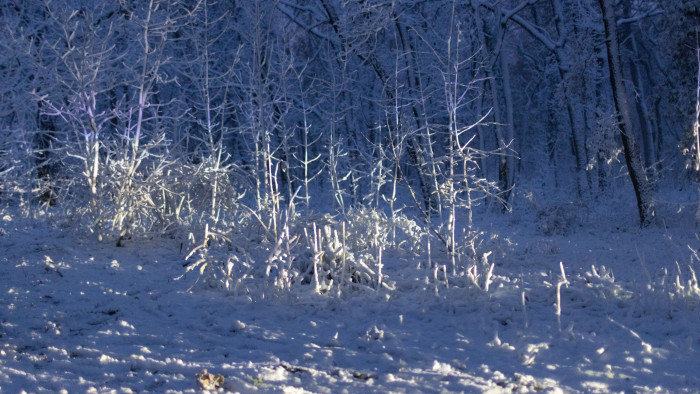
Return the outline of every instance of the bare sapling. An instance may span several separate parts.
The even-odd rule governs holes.
[[[327,169],[334,197],[335,207],[344,214],[346,212],[345,203],[345,191],[342,185],[350,177],[350,171],[346,174],[341,174],[340,161],[347,156],[347,152],[343,147],[343,142],[339,133],[336,129],[335,122],[331,122],[331,127],[328,133],[328,140],[326,145],[328,162]]]
[[[56,30],[51,32],[56,35],[57,43],[48,47],[57,69],[55,77],[63,88],[57,91],[38,93],[36,98],[42,111],[41,116],[52,117],[68,126],[70,143],[66,147],[63,160],[76,159],[83,166],[78,172],[88,192],[87,212],[91,222],[89,228],[102,238],[102,224],[107,214],[104,200],[102,178],[104,167],[102,162],[103,134],[108,125],[114,119],[115,114],[100,107],[108,89],[113,87],[114,82],[107,75],[123,55],[110,42],[115,33],[111,26],[106,29],[101,29],[91,22],[77,23],[82,16],[76,11],[68,14],[61,10],[47,7],[50,27]],[[93,18],[92,13],[86,13],[84,17]],[[39,63],[40,68],[47,66]],[[73,167],[68,163],[67,168]],[[46,60],[36,59],[40,62]]]
[[[696,30],[696,54],[698,65],[696,94],[695,117],[693,124],[693,144],[692,167],[695,173],[696,174],[700,174],[700,32]],[[696,223],[700,225],[700,204],[699,202],[696,213]],[[700,195],[700,186],[697,191]]]
[[[296,257],[296,253],[295,249],[300,237],[298,234],[292,234],[290,230],[294,219],[295,213],[294,209],[296,197],[301,189],[300,185],[292,196],[284,213],[280,231],[276,241],[266,261],[265,276],[269,281],[271,277],[271,273],[273,268],[277,271],[278,275],[275,279],[275,286],[283,290],[291,290],[292,281],[299,279],[294,275],[293,263]]]
[[[228,197],[226,188],[229,174],[233,168],[229,154],[225,148],[225,142],[232,134],[231,128],[226,126],[226,120],[234,110],[230,102],[231,87],[236,77],[235,71],[240,59],[242,48],[241,44],[224,66],[214,60],[221,56],[217,51],[227,33],[231,33],[231,27],[228,21],[229,13],[225,12],[217,16],[209,12],[212,5],[210,0],[204,0],[191,12],[193,29],[190,39],[197,43],[193,58],[180,72],[192,82],[192,86],[194,114],[190,114],[192,121],[202,133],[188,133],[187,137],[200,144],[196,152],[203,168],[195,173],[209,186],[208,216],[216,223],[220,217],[220,212]]]
[[[171,33],[182,27],[182,18],[162,18],[165,14],[176,11],[166,6],[165,2],[152,0],[125,22],[136,29],[139,51],[134,53],[137,66],[128,70],[128,90],[121,98],[119,106],[113,110],[121,127],[118,136],[111,143],[108,184],[115,211],[110,216],[113,233],[117,235],[117,245],[121,246],[124,240],[139,232],[164,232],[169,226],[154,200],[168,189],[168,168],[176,164],[176,159],[171,156],[171,141],[167,132],[184,117],[185,113],[170,113],[169,109],[177,99],[163,100],[159,94],[165,87],[174,83],[174,77],[166,78],[163,71],[168,69],[173,60],[168,55]]]
[[[569,282],[566,277],[564,269],[563,262],[560,262],[560,271],[561,275],[559,280],[556,286],[556,309],[555,313],[557,317],[558,328],[561,332],[561,313],[562,309],[561,294],[561,287],[564,285],[568,287]]]
[[[526,330],[529,326],[529,323],[527,311],[527,305],[526,300],[527,302],[527,297],[525,291],[521,291],[521,304],[523,313],[523,317],[524,327]]]
[[[303,156],[301,159],[296,156],[296,152],[292,155],[299,163],[302,169],[303,174],[300,180],[304,188],[304,193],[302,198],[305,208],[305,214],[307,218],[311,215],[311,182],[322,173],[322,168],[314,171],[313,165],[323,156],[320,152],[313,156],[313,148],[319,141],[324,134],[320,134],[314,138],[310,137],[311,125],[308,118],[309,112],[314,109],[307,107],[306,100],[306,95],[303,88],[303,70],[295,75],[299,85],[300,93],[302,120],[303,118],[302,133],[302,140],[301,147]]]
[[[319,230],[318,232],[316,227],[316,223],[314,222],[312,227],[313,231],[313,249],[314,253],[313,262],[313,273],[315,288],[315,293],[320,293],[319,272],[319,266],[322,264],[323,252],[321,249],[322,235]]]
[[[381,245],[378,249],[377,256],[377,289],[379,290],[382,288],[383,284],[383,279],[382,270],[383,266],[382,259],[382,249]]]
[[[241,62],[241,77],[245,82],[242,87],[246,99],[240,104],[243,122],[240,130],[247,135],[245,144],[251,159],[249,174],[254,184],[255,200],[256,204],[255,211],[264,224],[269,239],[273,240],[277,239],[281,225],[282,203],[284,196],[284,184],[280,185],[280,180],[289,165],[290,140],[289,111],[292,106],[292,98],[285,94],[292,60],[287,54],[274,50],[277,44],[283,45],[273,33],[274,18],[264,7],[265,1],[246,2],[241,8],[252,24],[244,31],[240,31],[248,59]]]
[[[347,282],[348,267],[347,262],[347,244],[346,223],[344,220],[342,223],[342,242],[341,273],[339,284],[337,287],[337,295],[339,298],[342,294],[343,287]]]

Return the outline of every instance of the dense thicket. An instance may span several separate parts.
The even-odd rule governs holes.
[[[596,197],[612,185],[628,181],[617,174],[626,166],[623,154],[636,155],[643,175],[636,179],[649,193],[664,176],[677,179],[683,163],[679,147],[690,142],[695,105],[698,2],[618,1],[613,5],[624,92],[630,103],[625,131],[636,136],[639,152],[623,152],[613,92],[610,83],[603,15],[596,2],[573,0],[485,1],[288,0],[114,1],[55,0],[51,1],[5,1],[0,7],[0,75],[0,132],[3,199],[70,205],[98,232],[123,237],[140,229],[162,229],[197,215],[219,218],[242,202],[274,233],[287,209],[347,213],[351,207],[362,206],[393,213],[409,205],[423,221],[445,223],[434,231],[453,252],[458,211],[469,213],[482,197],[506,206],[521,186],[545,195],[563,189],[571,199]]]

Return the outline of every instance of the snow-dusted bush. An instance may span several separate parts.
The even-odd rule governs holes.
[[[33,159],[33,150],[31,146],[30,134],[21,130],[7,130],[0,130],[0,198],[5,202],[21,202],[31,198],[34,193],[44,188],[47,185],[36,184],[35,179],[37,179],[32,161]]]
[[[379,211],[362,207],[355,207],[348,212],[347,217],[347,239],[350,248],[354,250],[365,250],[382,246],[387,246],[389,242],[391,224],[386,215]]]
[[[190,160],[175,159],[163,170],[161,182],[151,196],[158,209],[157,216],[170,224],[195,224],[199,221],[205,222],[210,221],[215,223],[235,218],[240,212],[241,207],[239,202],[242,196],[241,185],[243,178],[236,169],[229,165],[216,167],[209,158],[205,158],[194,165]]]
[[[241,176],[229,166],[222,166],[216,171],[212,170],[210,161],[197,159],[196,164],[169,141],[164,138],[157,138],[139,145],[139,155],[132,156],[132,146],[117,138],[106,139],[102,143],[102,154],[94,177],[86,171],[84,156],[80,154],[78,146],[67,147],[68,154],[60,160],[66,180],[61,183],[54,180],[52,186],[58,195],[67,197],[59,202],[57,208],[70,214],[79,225],[97,235],[98,239],[114,241],[119,245],[131,238],[146,235],[164,235],[179,230],[203,228],[206,223],[215,223],[222,217],[235,217],[239,210]],[[216,187],[217,197],[212,211],[212,194]]]
[[[258,285],[262,282],[251,280],[262,275],[263,265],[254,265],[254,260],[243,248],[235,247],[232,240],[217,229],[211,229],[206,225],[204,231],[204,238],[188,253],[184,266],[187,272],[194,271],[198,274],[192,287],[201,285],[209,289],[213,288],[223,290],[232,294],[249,297],[259,292],[251,286]],[[188,241],[195,243],[195,236],[191,232]]]
[[[311,227],[304,230],[304,235],[306,246],[299,261],[298,269],[303,283],[309,283],[313,285],[316,292],[325,293],[330,292],[335,288],[340,293],[344,288],[360,286],[375,289],[381,285],[381,268],[377,267],[377,255],[366,249],[357,247],[357,243],[348,243],[349,237],[337,228],[338,224],[327,224],[318,229],[314,222]]]
[[[348,242],[353,250],[364,250],[381,247],[385,248],[394,247],[408,250],[416,253],[421,251],[424,246],[423,238],[426,234],[425,230],[419,226],[417,222],[402,214],[395,214],[393,220],[380,211],[359,206],[352,208],[346,216]],[[396,239],[391,239],[394,233]]]
[[[397,213],[393,220],[381,212],[363,207],[353,207],[345,216],[333,216],[329,214],[298,214],[291,203],[280,216],[281,220],[276,235],[265,222],[264,214],[249,208],[238,210],[215,228],[207,227],[204,231],[204,237],[191,244],[194,249],[187,257],[186,270],[196,272],[197,286],[215,287],[239,296],[254,298],[271,296],[294,297],[315,294],[338,297],[382,290],[395,291],[399,279],[404,282],[406,278],[393,277],[397,272],[417,278],[424,283],[423,289],[438,294],[441,288],[458,289],[468,287],[487,292],[494,277],[494,268],[510,248],[509,241],[498,236],[481,232],[469,234],[474,238],[462,242],[457,250],[466,265],[456,274],[451,274],[444,254],[438,253],[431,257],[429,242],[436,251],[443,244],[413,220]],[[427,264],[408,264],[404,267],[396,266],[398,256],[411,256]],[[391,270],[385,269],[385,256],[390,256]],[[473,248],[477,255],[470,258]]]
[[[301,294],[308,293],[328,294],[337,296],[358,291],[394,287],[393,281],[383,272],[382,253],[393,248],[416,252],[421,250],[421,238],[426,234],[415,222],[405,217],[397,216],[397,243],[391,244],[388,236],[392,223],[381,213],[359,207],[350,211],[343,221],[328,215],[293,216],[288,209],[276,238],[271,238],[268,232],[259,237],[259,232],[249,230],[257,226],[263,228],[257,215],[248,214],[252,211],[240,211],[238,217],[241,222],[226,232],[206,229],[204,241],[200,242],[188,256],[187,270],[198,269],[201,282],[234,292],[239,295],[262,296],[269,293]]]
[[[415,220],[411,219],[404,215],[397,215],[394,219],[393,223],[399,231],[395,240],[395,246],[401,249],[405,249],[417,254],[423,252],[425,247],[424,238],[428,235],[427,231],[420,226]]]
[[[689,245],[688,247],[691,252],[690,262],[684,267],[676,261],[676,273],[672,281],[669,280],[662,283],[670,283],[670,289],[666,288],[667,292],[672,299],[681,300],[688,306],[694,309],[700,307],[700,286],[694,265],[697,269],[697,263],[700,263],[700,250]]]
[[[638,283],[631,287],[628,283],[618,281],[612,271],[604,266],[593,266],[582,275],[571,275],[569,279],[571,281],[567,292],[575,294],[570,297],[570,301],[574,301],[575,306],[605,305],[613,299],[617,308],[629,309],[626,314],[671,320],[676,313],[697,312],[700,305],[700,287],[694,271],[690,265],[686,271],[676,264],[676,274],[670,274],[667,269],[654,273],[649,273],[647,282]]]
[[[543,234],[548,236],[555,235],[567,235],[573,232],[583,224],[588,214],[588,208],[584,202],[567,203],[555,204],[538,211],[536,218],[538,230]]]

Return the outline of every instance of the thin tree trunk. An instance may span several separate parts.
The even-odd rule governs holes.
[[[625,39],[627,47],[634,59],[627,62],[633,80],[629,83],[634,90],[636,95],[635,108],[638,118],[642,139],[641,141],[645,166],[650,171],[649,175],[654,182],[658,179],[657,168],[658,156],[657,158],[654,140],[655,129],[652,123],[652,117],[648,105],[648,98],[645,87],[645,82],[643,79],[644,61],[639,49],[638,38],[640,31],[634,27],[627,26],[621,34]],[[632,5],[629,0],[625,0],[622,4],[623,10],[623,17],[627,18],[632,17]]]
[[[506,193],[504,200],[508,201],[514,175],[514,158],[505,154],[514,137],[514,128],[512,114],[512,96],[509,72],[506,61],[502,52],[502,41],[505,34],[505,25],[503,20],[496,29],[489,29],[489,25],[485,24],[479,12],[479,2],[472,2],[472,7],[476,14],[475,21],[480,44],[488,50],[491,60],[485,65],[485,72],[491,92],[492,103],[496,126],[495,131],[498,148],[503,154],[496,156],[498,169],[499,188]],[[501,105],[502,97],[504,102],[507,120],[503,120],[503,112]],[[501,9],[498,5],[495,10],[496,15],[501,15]],[[496,62],[500,62],[501,72],[499,75]],[[502,81],[502,91],[497,82],[500,77]],[[501,209],[507,209],[504,204]]]
[[[657,179],[656,168],[656,164],[658,161],[654,144],[654,129],[651,120],[651,115],[647,103],[647,98],[645,86],[642,75],[642,71],[635,61],[631,61],[630,67],[636,90],[639,97],[635,102],[635,108],[638,115],[642,133],[644,154],[645,163],[646,167],[650,169],[653,179]],[[639,50],[634,33],[630,39],[631,48],[635,56],[639,57]]]
[[[573,68],[564,45],[556,45],[553,49],[554,54],[558,64],[560,78],[566,89],[566,104],[571,130],[571,143],[576,165],[577,183],[577,190],[578,196],[582,197],[591,191],[591,181],[590,174],[587,170],[588,159],[588,155],[586,147],[586,124],[584,111],[585,99],[579,99],[580,92],[572,91],[572,87],[566,85],[571,76]],[[558,42],[564,43],[563,38],[568,34],[565,28],[564,21],[565,21],[564,8],[561,0],[553,0],[552,4],[555,14],[555,24],[558,36]]]
[[[504,94],[505,107],[507,123],[506,126],[506,145],[514,144],[515,138],[514,111],[509,66],[505,53],[501,53],[500,58],[501,58],[502,86]],[[510,199],[511,190],[514,186],[515,172],[515,156],[502,152],[505,156],[506,163],[505,174],[505,189],[501,190],[505,193],[503,198],[507,203]]]
[[[655,213],[651,193],[650,184],[642,162],[634,131],[630,107],[624,84],[613,1],[609,0],[598,0],[601,9],[604,24],[606,45],[611,86],[619,123],[626,162],[637,200],[638,211],[641,225],[645,226],[649,224]]]
[[[407,149],[413,160],[416,165],[416,169],[423,197],[425,209],[430,212],[436,209],[437,204],[433,196],[437,194],[437,188],[431,188],[436,182],[426,171],[428,167],[425,150],[423,148],[424,144],[419,132],[413,133],[412,131],[407,144]],[[399,18],[395,16],[395,24],[403,52],[411,57],[405,61],[406,71],[406,81],[410,94],[415,93],[420,82],[417,76],[412,74],[418,74],[418,61],[416,58],[416,50],[410,42],[407,42],[408,34],[403,23]],[[415,101],[411,101],[411,110],[416,129],[416,131],[420,131],[424,126]]]

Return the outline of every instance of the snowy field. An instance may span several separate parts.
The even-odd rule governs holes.
[[[198,271],[182,268],[189,248],[181,249],[179,240],[160,238],[127,242],[123,247],[97,243],[78,230],[49,219],[28,220],[10,211],[2,212],[0,226],[0,392],[197,392],[209,377],[214,391],[243,392],[700,392],[700,289],[694,275],[700,266],[691,256],[700,246],[694,221],[695,202],[659,202],[659,222],[647,229],[637,228],[633,206],[563,206],[579,215],[574,228],[562,234],[544,235],[542,214],[493,215],[488,222],[481,216],[480,229],[499,236],[489,260],[495,263],[491,277],[480,270],[476,284],[463,280],[433,282],[421,258],[399,250],[388,250],[383,257],[384,276],[393,286],[340,297],[328,295],[245,297],[197,285]]]

